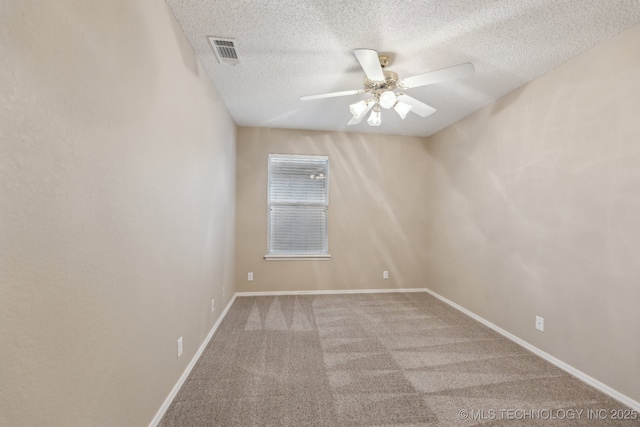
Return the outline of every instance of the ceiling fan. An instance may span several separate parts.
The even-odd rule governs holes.
[[[409,89],[456,79],[467,77],[473,74],[475,70],[471,63],[466,63],[417,75],[400,80],[395,72],[385,69],[391,59],[386,55],[380,55],[374,49],[354,49],[354,53],[366,75],[363,89],[328,93],[324,94],[303,96],[299,99],[303,101],[360,94],[370,93],[374,96],[350,105],[350,111],[353,116],[347,125],[357,125],[372,108],[373,110],[367,121],[370,126],[379,126],[381,122],[381,107],[387,109],[393,108],[403,120],[410,111],[422,117],[426,117],[435,112],[434,108],[422,102],[403,93],[402,90]]]

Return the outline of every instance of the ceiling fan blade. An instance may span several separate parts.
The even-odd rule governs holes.
[[[436,112],[436,109],[416,99],[404,94],[399,94],[397,97],[398,100],[412,106],[412,109],[410,111],[414,112],[422,117],[426,117]]]
[[[456,79],[464,78],[473,75],[475,71],[474,67],[470,62],[442,69],[421,74],[403,79],[401,83],[402,87],[408,89]]]
[[[369,80],[374,81],[385,81],[385,77],[381,66],[379,57],[377,51],[370,49],[354,49],[354,53],[366,75]]]
[[[366,92],[363,90],[348,90],[350,91],[345,91],[328,93],[315,95],[303,96],[300,99],[303,101],[319,99],[327,98],[344,96],[360,94]]]

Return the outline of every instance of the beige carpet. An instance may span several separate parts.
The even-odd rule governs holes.
[[[614,421],[612,417],[638,418],[638,414],[426,293],[391,293],[387,294],[353,294],[310,296],[238,297],[162,420],[160,426],[389,426],[554,425],[640,425],[640,420]]]

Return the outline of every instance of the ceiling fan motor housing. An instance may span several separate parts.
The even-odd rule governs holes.
[[[398,76],[395,72],[387,70],[382,70],[385,77],[385,81],[373,81],[365,78],[364,82],[364,86],[365,90],[374,92],[374,93],[378,92],[380,93],[387,90],[395,90],[398,86]]]
[[[374,95],[375,102],[379,104],[384,108],[388,109],[394,106],[396,101],[396,97],[393,91],[398,88],[398,76],[395,72],[387,70],[383,70],[385,81],[375,81],[365,78],[364,85],[365,91],[370,92]]]

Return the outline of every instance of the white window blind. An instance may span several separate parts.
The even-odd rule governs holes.
[[[329,158],[324,156],[269,155],[268,203],[268,256],[309,257],[328,255],[328,176]]]

